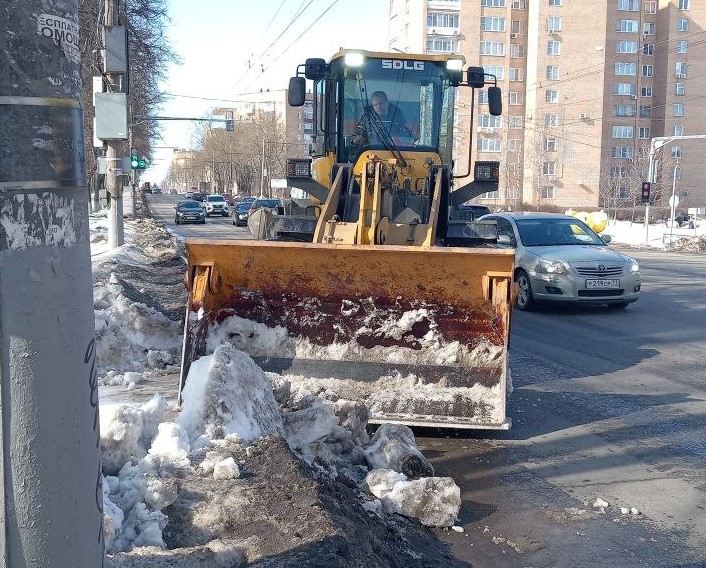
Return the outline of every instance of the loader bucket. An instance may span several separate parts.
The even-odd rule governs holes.
[[[310,377],[320,381],[322,392],[327,390],[338,397],[366,403],[373,423],[388,422],[424,426],[503,429],[510,427],[504,408],[508,388],[507,355],[514,250],[484,248],[339,245],[266,241],[221,241],[187,240],[189,301],[180,390],[186,379],[190,363],[227,340],[250,355],[264,370],[295,377]]]

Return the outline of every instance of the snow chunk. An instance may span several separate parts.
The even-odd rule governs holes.
[[[240,477],[240,470],[233,457],[230,457],[215,464],[213,471],[213,478],[222,480],[227,479],[234,479]]]
[[[450,527],[455,524],[461,505],[460,489],[450,477],[427,477],[408,481],[398,481],[389,493],[385,494],[381,499],[383,510],[389,513],[398,513],[407,517],[417,518],[425,526]]]
[[[375,469],[390,469],[403,473],[409,478],[430,477],[434,475],[434,470],[432,465],[417,447],[412,430],[406,426],[394,424],[383,424],[375,433],[369,445],[364,450],[366,458],[371,467]]]
[[[217,347],[212,355],[203,357],[192,363],[183,391],[183,403],[178,422],[188,433],[192,441],[205,434],[209,439],[222,439],[231,434],[235,434],[246,443],[268,435],[283,435],[284,428],[280,411],[274,396],[271,384],[260,367],[246,354],[238,350],[228,342]]]

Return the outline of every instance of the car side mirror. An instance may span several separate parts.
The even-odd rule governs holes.
[[[600,235],[601,239],[607,244],[611,242],[612,240],[612,239],[611,235],[607,234],[603,235]]]
[[[511,245],[512,241],[509,235],[505,234],[499,234],[497,238],[497,242],[498,244],[507,245]]]

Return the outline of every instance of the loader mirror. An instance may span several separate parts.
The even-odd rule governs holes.
[[[469,67],[467,70],[467,83],[469,87],[476,88],[480,88],[484,87],[485,83],[485,72],[483,67]]]
[[[326,60],[319,58],[310,58],[305,61],[304,68],[305,78],[315,81],[320,81],[326,76],[327,68]]]
[[[488,87],[488,103],[490,115],[495,116],[500,116],[502,113],[502,95],[501,88],[496,86]]]
[[[304,105],[306,92],[306,80],[302,77],[291,77],[289,82],[288,95],[288,105],[294,107],[300,107]]]

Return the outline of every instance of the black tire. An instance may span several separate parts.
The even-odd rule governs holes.
[[[206,224],[206,219],[204,218],[201,222],[201,224]]]
[[[621,309],[625,309],[629,304],[629,302],[622,302],[618,303],[612,303],[608,304],[608,308],[611,309],[617,310]]]
[[[227,217],[228,215],[227,213],[223,212],[221,213],[222,217]]]
[[[179,218],[177,217],[175,217],[175,224],[179,225],[180,223]]]
[[[235,219],[231,217],[231,219],[232,225],[237,226],[237,223]]]
[[[516,279],[515,279],[518,286],[517,307],[523,311],[530,311],[535,308],[535,303],[533,297],[530,280],[528,275],[524,270],[520,270],[517,274]]]

